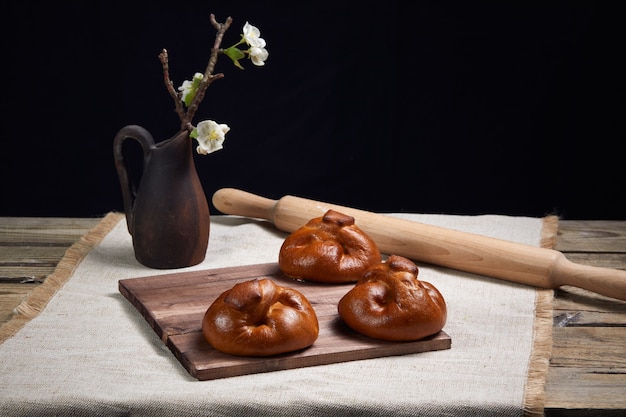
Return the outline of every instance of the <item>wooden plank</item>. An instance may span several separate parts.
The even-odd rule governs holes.
[[[56,245],[70,246],[99,222],[102,218],[65,218],[23,217],[0,217],[0,247],[12,245],[28,245],[33,246]]]
[[[89,230],[101,221],[102,217],[87,218],[69,217],[0,217],[0,233],[6,229],[28,230],[33,229],[37,230],[64,231],[78,229],[84,229]]]
[[[583,311],[576,309],[574,305],[573,308],[567,309],[556,309],[554,315],[554,325],[557,327],[579,327],[583,326],[600,328],[605,327],[626,327],[626,314],[616,314],[612,312]]]
[[[577,288],[567,286],[555,291],[554,307],[553,350],[545,386],[545,416],[612,416],[623,415],[626,407],[626,303]],[[564,252],[567,258],[576,263],[618,269],[626,269],[626,221],[577,221],[560,221],[556,249]]]
[[[0,265],[0,284],[3,280],[7,280],[12,283],[14,278],[29,278],[37,280],[43,280],[54,271],[58,262],[54,263],[34,264],[22,264],[14,266],[8,266]]]
[[[27,267],[33,265],[56,265],[64,255],[69,245],[61,246],[0,246],[0,267],[5,266],[22,266]]]
[[[33,289],[39,285],[39,283],[20,284],[18,283],[2,283],[0,286],[0,325],[10,320],[13,316],[13,311],[30,293]]]
[[[626,253],[601,253],[591,252],[593,253],[585,252],[567,252],[565,253],[566,258],[575,263],[586,265],[603,267],[617,269],[626,270]]]
[[[588,410],[586,416],[597,415],[610,415],[601,412],[605,410],[621,410],[622,416],[626,407],[626,368],[615,368],[609,373],[603,368],[591,367],[555,367],[551,369],[546,387],[546,400],[545,407],[566,410]],[[599,414],[593,413],[592,409],[598,410]]]
[[[553,329],[553,347],[551,361],[551,365],[555,367],[568,367],[582,369],[593,367],[598,369],[605,368],[604,373],[609,373],[609,370],[626,369],[626,327],[592,327],[581,326],[577,327],[558,327]],[[621,375],[626,384],[626,374]]]
[[[565,286],[555,291],[554,308],[555,314],[560,310],[584,312],[596,312],[608,315],[613,315],[617,317],[626,318],[626,301],[619,300],[594,293],[580,288],[568,286]],[[604,325],[600,321],[599,326]]]
[[[626,222],[622,221],[571,221],[561,220],[559,224],[557,243],[554,249],[564,252],[613,252],[626,253]]]
[[[608,327],[603,323],[598,326],[585,326],[555,327],[553,333],[553,347],[549,370],[545,386],[546,398],[546,415],[554,416],[561,415],[599,415],[603,416],[620,415],[626,408],[626,346],[626,327],[620,324]]]
[[[34,217],[0,217],[0,326],[12,318],[14,310],[31,291],[53,272],[68,248],[92,228],[100,222],[101,218]]]
[[[389,342],[372,339],[352,331],[337,316],[337,302],[355,284],[343,284],[331,285],[296,281],[283,275],[276,263],[264,264],[190,272],[121,280],[119,284],[120,291],[138,310],[190,374],[197,379],[207,380],[263,372],[288,369],[379,357],[446,349],[451,347],[451,338],[443,331],[431,337],[412,342]],[[300,351],[264,358],[238,357],[224,354],[213,349],[205,340],[201,332],[202,319],[210,304],[222,293],[237,283],[253,279],[259,277],[269,277],[279,285],[288,286],[301,292],[314,307],[320,326],[319,336],[313,346]]]

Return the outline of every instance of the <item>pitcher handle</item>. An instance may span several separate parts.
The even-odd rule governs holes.
[[[132,139],[139,143],[143,151],[143,164],[142,171],[145,169],[151,149],[154,148],[155,144],[153,137],[145,128],[137,125],[129,125],[122,128],[117,134],[114,139],[114,154],[115,164],[121,187],[128,231],[132,236],[133,230],[134,206],[138,188],[141,180],[141,176],[135,177],[129,174],[130,169],[129,164],[129,160],[125,159],[123,149],[124,142],[128,139]]]

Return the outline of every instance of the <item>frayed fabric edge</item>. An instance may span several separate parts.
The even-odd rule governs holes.
[[[553,303],[554,290],[537,288],[536,292],[535,305],[535,318],[533,328],[533,343],[523,401],[523,408],[524,416],[531,417],[544,416],[545,394],[545,384],[549,368],[549,364],[552,352]],[[551,249],[555,247],[558,229],[558,216],[548,216],[543,218],[540,247]]]

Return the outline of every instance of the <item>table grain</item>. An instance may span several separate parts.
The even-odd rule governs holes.
[[[553,347],[545,389],[546,397],[545,416],[626,416],[626,302],[599,295],[585,290],[567,286],[555,290],[554,306]],[[11,319],[14,308],[51,274],[67,249],[99,222],[102,218],[33,217],[0,217],[0,326]],[[555,249],[564,253],[568,259],[577,263],[626,270],[626,221],[598,220],[560,220]]]

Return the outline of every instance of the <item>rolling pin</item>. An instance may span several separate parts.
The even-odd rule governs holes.
[[[559,251],[504,240],[421,223],[366,211],[287,195],[277,200],[273,200],[233,188],[222,188],[215,192],[212,199],[213,204],[221,213],[269,220],[281,231],[292,233],[313,218],[322,216],[327,210],[332,209],[355,218],[355,223],[375,241],[382,253],[399,255],[413,260],[542,288],[554,289],[564,285],[575,286],[617,299],[626,300],[626,271],[572,263]]]

